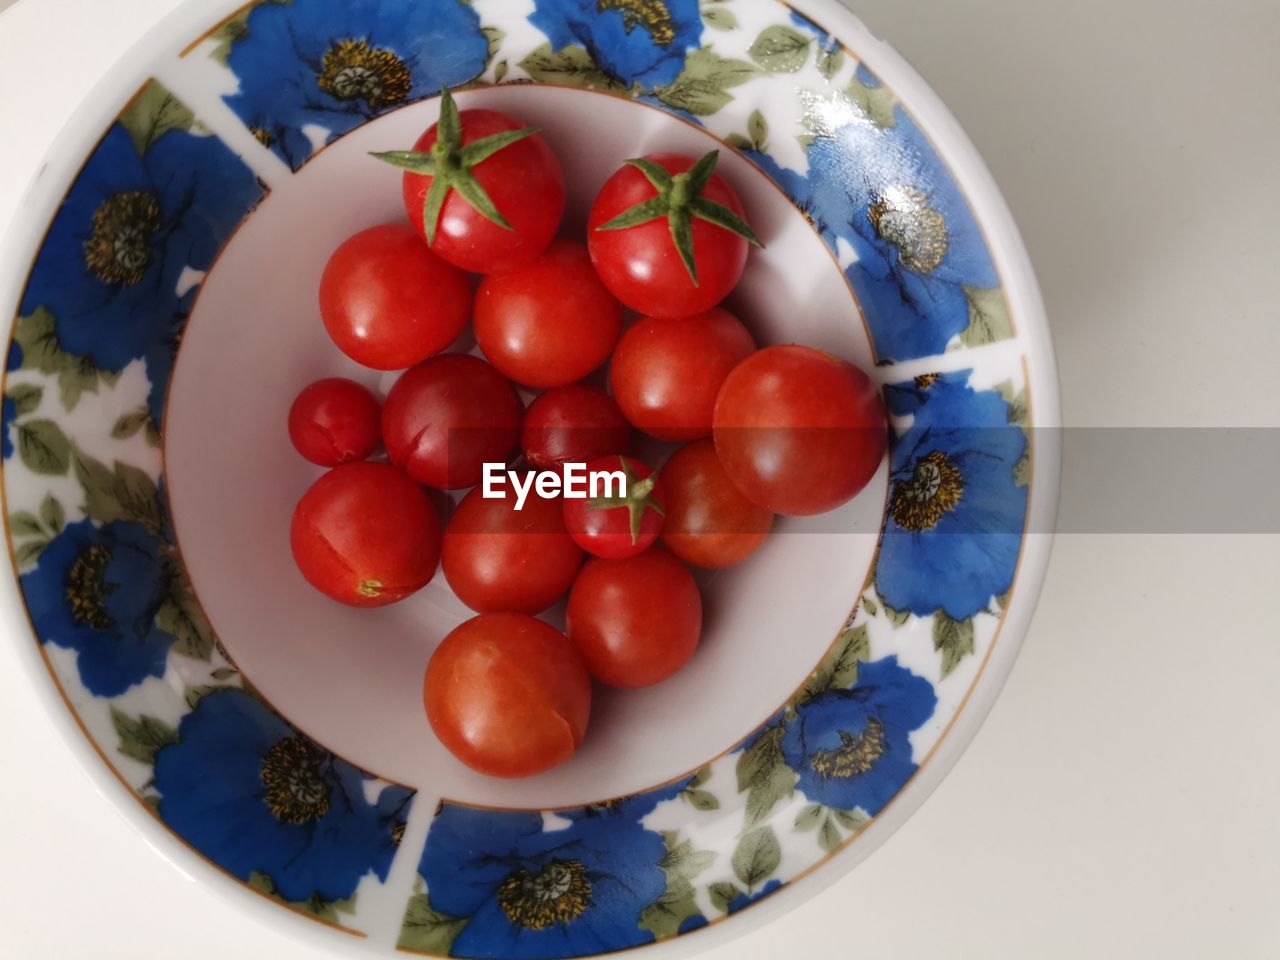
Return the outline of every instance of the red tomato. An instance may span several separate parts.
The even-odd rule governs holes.
[[[394,223],[369,228],[347,239],[330,257],[320,282],[320,308],[323,322],[332,340],[345,354],[362,365],[381,370],[405,369],[446,348],[459,336],[469,317],[472,300],[471,282],[464,273],[427,250],[408,224]]]
[[[661,469],[667,501],[667,514],[661,534],[662,542],[684,562],[700,567],[721,568],[741,562],[756,551],[765,541],[772,527],[773,513],[751,502],[733,485],[718,459],[712,439],[702,439],[679,448]]]
[[[878,390],[862,371],[842,359],[807,346],[771,346],[748,357],[731,372],[720,391],[714,414],[715,449],[729,478],[751,501],[782,515],[802,516],[826,512],[850,500],[869,482],[879,465],[886,449],[886,415]]]
[[[714,404],[724,379],[737,364],[757,348],[753,338],[740,321],[723,309],[717,308],[693,317],[676,319],[641,318],[625,332],[615,351],[610,366],[610,382],[613,395],[626,418],[642,431],[663,440],[682,441],[711,436]]]
[[[342,463],[366,459],[381,442],[379,402],[369,390],[354,381],[341,378],[330,378],[315,382],[301,391],[291,407],[288,418],[288,430],[293,445],[304,458],[322,466],[335,466]]]
[[[657,683],[676,673],[691,657],[699,642],[702,623],[702,604],[698,588],[687,568],[665,549],[657,547],[635,557],[617,560],[589,558],[574,584],[568,604],[567,631],[570,639],[581,654],[593,678],[618,687],[642,687]]]
[[[654,154],[623,166],[605,184],[595,200],[589,216],[588,244],[592,260],[605,285],[627,306],[648,316],[685,317],[705,312],[720,302],[734,288],[743,271],[749,242],[758,242],[742,220],[744,210],[733,188],[718,174],[711,173],[699,192],[696,181],[707,174],[716,161],[714,153],[700,159],[674,154]],[[674,240],[670,217],[662,212],[673,205],[683,211],[691,230],[691,259],[697,275],[695,281]],[[665,197],[652,207],[654,218],[618,229],[603,229],[607,224],[641,204]],[[714,204],[720,222],[712,222],[698,215],[698,205]],[[726,214],[744,228],[750,240],[723,225]],[[656,180],[670,184],[661,190],[637,164],[644,166]]]
[[[636,555],[647,549],[657,538],[662,528],[665,509],[664,493],[660,479],[644,464],[630,457],[609,456],[586,463],[586,477],[601,471],[620,472],[626,476],[626,493],[623,497],[615,486],[612,496],[564,499],[564,520],[569,533],[576,543],[589,553],[597,556],[616,559]]]
[[[404,373],[393,386],[385,402],[382,419],[383,434],[390,460],[404,469],[416,481],[442,490],[473,486],[481,481],[484,462],[507,462],[518,441],[523,407],[515,388],[491,366],[478,358],[460,354],[445,354],[432,358]]]
[[[351,606],[373,607],[391,604],[414,593],[433,578],[440,552],[440,524],[426,493],[395,467],[382,463],[357,462],[338,466],[315,482],[298,503],[291,525],[291,547],[297,565],[310,584],[330,597]]]
[[[488,109],[465,110],[459,114],[447,90],[442,93],[440,123],[430,126],[410,151],[377,155],[403,168],[403,199],[410,221],[439,256],[465,270],[478,273],[500,272],[530,262],[552,241],[564,212],[565,192],[562,166],[543,137],[532,132],[491,152],[480,141],[530,129],[511,116]],[[489,205],[506,226],[479,209]],[[442,177],[422,170],[440,170],[442,164],[451,171]],[[454,129],[460,128],[460,138],[452,134],[447,120],[452,113]],[[432,215],[430,200],[444,199]],[[436,198],[431,198],[431,187],[440,178]],[[487,141],[490,146],[503,142],[498,139]]]
[[[470,491],[459,504],[445,529],[442,557],[443,571],[450,585],[460,600],[478,612],[513,611],[536,614],[550,606],[568,591],[582,562],[582,551],[565,530],[562,506],[558,499],[540,497],[532,487],[520,510],[515,495],[507,485],[502,498],[485,498],[480,486]]]
[[[486,358],[502,373],[521,384],[540,388],[560,386],[576,381],[603,364],[616,343],[621,327],[621,306],[600,281],[592,267],[585,246],[562,239],[553,243],[539,258],[528,265],[484,278],[475,297],[474,328],[477,341]]]
[[[431,658],[424,679],[424,705],[430,725],[444,746],[460,761],[483,774],[504,777],[522,777],[540,773],[568,760],[580,745],[588,725],[591,699],[590,679],[579,655],[563,634],[542,621],[521,613],[486,613],[467,620],[446,636]]]
[[[585,463],[611,454],[621,454],[629,448],[630,427],[612,397],[597,388],[582,383],[547,390],[531,402],[524,416],[521,440],[525,460],[535,469],[553,469],[569,461]]]

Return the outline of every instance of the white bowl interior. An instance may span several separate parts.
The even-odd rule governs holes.
[[[376,611],[348,609],[310,589],[292,563],[288,533],[294,503],[321,472],[294,453],[284,428],[287,408],[298,391],[321,376],[349,376],[385,393],[396,377],[359,367],[334,348],[319,319],[318,282],[329,252],[359,228],[404,217],[398,172],[369,158],[368,151],[406,148],[437,116],[439,103],[433,99],[377,119],[327,147],[288,182],[273,190],[228,244],[205,281],[186,331],[171,386],[165,426],[165,464],[178,541],[205,611],[231,656],[264,697],[298,727],[343,757],[385,778],[472,804],[551,806],[582,803],[643,789],[689,770],[728,749],[777,709],[805,679],[845,622],[872,562],[886,495],[885,467],[861,495],[832,515],[780,522],[763,550],[741,566],[702,577],[707,624],[694,661],[668,682],[640,691],[597,690],[590,731],[579,754],[562,768],[523,782],[495,781],[471,772],[450,757],[428,729],[421,704],[421,676],[433,648],[449,630],[472,614],[451,593],[441,574],[409,601]],[[831,351],[867,368],[873,364],[868,338],[841,269],[813,228],[773,183],[739,155],[725,149],[718,168],[736,187],[766,248],[752,253],[747,272],[729,304],[762,343],[803,342]],[[663,149],[698,154],[720,145],[704,131],[644,104],[584,91],[510,85],[458,94],[459,105],[503,109],[542,129],[565,165],[570,200],[563,235],[579,239],[594,192],[625,158]],[[466,333],[454,349],[475,350]]]

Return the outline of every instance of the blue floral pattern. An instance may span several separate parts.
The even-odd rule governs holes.
[[[534,13],[528,19],[549,38],[553,50],[558,51],[571,43],[586,47],[596,65],[627,88],[637,84],[643,91],[672,83],[683,69],[688,51],[699,46],[703,28],[698,0],[536,0]]]
[[[871,122],[860,107],[841,94],[826,107],[814,110],[815,132],[806,150],[809,169],[803,173],[783,167],[770,155],[753,149],[746,154],[787,192],[794,202],[807,213],[831,249],[838,252],[843,239],[856,256],[845,272],[860,302],[879,362],[893,362],[940,354],[971,324],[976,292],[998,287],[999,281],[982,233],[963,195],[922,131],[900,106],[892,106],[892,127]],[[860,66],[857,81],[867,90],[879,89],[879,81]]]
[[[451,955],[461,957],[557,958],[608,952],[652,941],[653,934],[640,928],[641,913],[663,893],[666,884],[659,863],[665,852],[663,837],[625,815],[581,816],[560,829],[544,829],[543,816],[536,812],[497,812],[446,804],[431,826],[420,867],[434,909],[467,921],[452,943]]]
[[[940,610],[953,620],[965,620],[987,608],[992,598],[1010,589],[1021,544],[1028,490],[1015,480],[1015,469],[1028,448],[1025,432],[1010,420],[1010,405],[996,390],[973,391],[966,372],[927,377],[884,391],[891,413],[914,418],[911,427],[893,441],[891,451],[891,494],[875,574],[876,592],[893,608],[927,617]]]
[[[930,683],[899,665],[896,656],[861,664],[857,682],[851,689],[826,692],[799,706],[795,718],[787,722],[780,745],[788,766],[798,774],[797,789],[811,801],[839,810],[861,809],[874,817],[916,771],[908,735],[932,717],[937,700]]]
[[[302,128],[312,124],[326,131],[326,142],[357,127],[384,112],[472,80],[484,70],[489,46],[474,8],[463,0],[295,0],[289,4],[266,0],[250,12],[243,37],[232,44],[227,63],[239,80],[239,92],[226,98],[229,105],[265,144],[296,170],[313,154],[312,143]]]
[[[228,689],[209,693],[180,723],[177,742],[159,749],[155,758],[155,786],[160,796],[159,813],[168,825],[203,854],[243,881],[257,874],[268,878],[281,898],[296,903],[318,898],[331,902],[350,898],[361,878],[369,872],[384,880],[403,829],[412,792],[402,787],[384,786],[373,804],[365,798],[366,775],[309,740],[247,691]]]
[[[111,127],[75,181],[55,219],[35,263],[19,312],[26,316],[43,307],[55,317],[57,342],[67,354],[88,359],[98,370],[119,371],[132,361],[145,357],[158,341],[173,337],[184,321],[194,291],[177,292],[184,269],[207,270],[222,244],[263,193],[249,170],[216,138],[173,129],[165,132],[139,152],[125,124],[118,122]]]
[[[98,527],[87,519],[66,526],[42,551],[35,569],[21,576],[20,582],[37,634],[41,640],[76,652],[78,673],[85,688],[96,696],[116,696],[149,677],[162,677],[174,637],[157,628],[154,617],[166,593],[168,574],[160,542],[138,523],[114,522]]]

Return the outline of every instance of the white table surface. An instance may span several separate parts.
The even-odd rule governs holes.
[[[709,960],[841,955],[885,958],[1274,957],[1280,954],[1280,774],[1275,739],[1280,730],[1280,536],[1061,535],[1043,596],[1020,661],[990,719],[954,772],[910,822],[862,867],[773,926],[704,955]],[[1068,426],[1280,426],[1280,255],[1280,88],[1274,64],[1280,33],[1278,0],[932,0],[853,0],[864,21],[911,60],[966,126],[1005,192],[1037,266],[1057,344]],[[5,757],[0,809],[0,956],[18,958],[301,958],[315,953],[234,910],[152,853],[91,785],[43,716],[11,650],[24,636],[0,641],[0,754]],[[179,0],[23,0],[0,15],[0,231],[54,136],[82,95],[115,57]]]

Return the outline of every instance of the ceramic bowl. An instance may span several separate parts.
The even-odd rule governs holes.
[[[472,957],[568,957],[638,948],[655,957],[702,949],[786,909],[858,863],[916,808],[955,760],[996,697],[1027,627],[1046,565],[1058,470],[1058,412],[1051,344],[1033,276],[1009,215],[975,152],[935,96],[901,59],[831,0],[264,0],[244,7],[221,1],[187,4],[146,37],[88,97],[22,204],[0,268],[0,301],[14,318],[4,378],[2,493],[14,579],[2,578],[8,638],[30,652],[31,678],[99,781],[173,862],[266,917],[332,948]],[[644,691],[599,696],[588,741],[570,764],[525,782],[492,781],[462,768],[434,740],[421,713],[420,677],[435,642],[468,614],[439,578],[411,601],[375,612],[341,608],[308,589],[290,561],[287,528],[293,504],[317,473],[290,450],[284,428],[288,402],[318,376],[350,375],[384,391],[393,379],[351,365],[327,341],[317,315],[317,282],[328,253],[355,229],[403,216],[397,171],[368,159],[368,151],[405,148],[436,118],[441,85],[453,87],[461,107],[498,106],[542,128],[567,165],[570,228],[581,226],[595,189],[624,158],[656,150],[721,151],[721,164],[766,242],[730,303],[764,342],[804,341],[847,357],[873,372],[892,414],[892,449],[869,489],[827,517],[786,521],[752,561],[704,580],[708,630],[694,662],[674,679]]]

